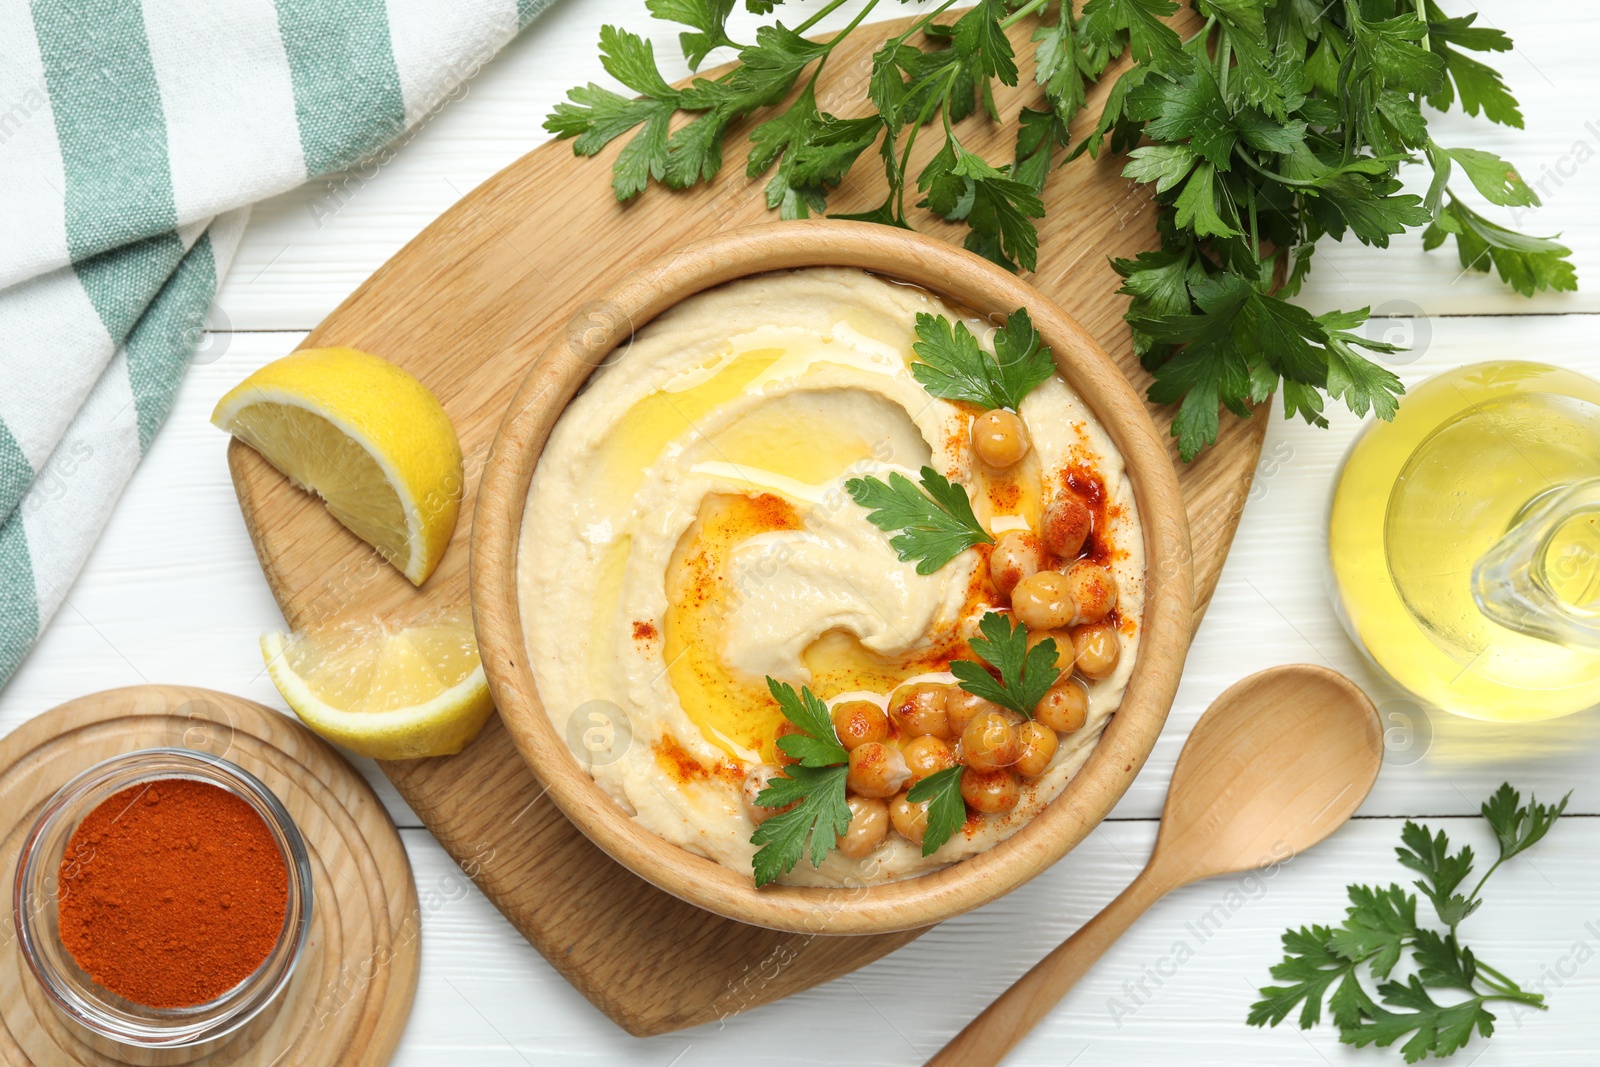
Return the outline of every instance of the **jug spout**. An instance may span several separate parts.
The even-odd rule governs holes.
[[[1530,501],[1515,515],[1510,528],[1474,565],[1471,578],[1473,599],[1483,615],[1511,630],[1573,648],[1600,651],[1600,477],[1551,488]]]

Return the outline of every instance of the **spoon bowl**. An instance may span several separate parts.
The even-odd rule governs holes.
[[[1197,722],[1176,763],[1155,848],[1143,872],[1114,901],[1037,964],[928,1062],[928,1067],[978,1067],[995,1064],[1048,1013],[1129,926],[1168,891],[1204,878],[1269,866],[1319,843],[1354,814],[1375,782],[1383,757],[1382,731],[1376,709],[1362,691],[1342,675],[1322,667],[1302,664],[1271,668],[1245,678],[1222,693]]]
[[[1304,664],[1269,668],[1241,680],[1219,696],[1198,723],[1178,758],[1164,808],[1157,842],[1146,874],[1173,888],[1199,879],[1269,865],[1317,844],[1350,818],[1373,786],[1383,755],[1381,723],[1369,698],[1348,679],[1330,669]]]

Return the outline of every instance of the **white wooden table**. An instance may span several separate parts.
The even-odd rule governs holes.
[[[1346,1049],[1329,1029],[1253,1031],[1242,1022],[1286,925],[1339,919],[1345,882],[1405,880],[1392,855],[1403,817],[1424,816],[1481,851],[1493,849],[1475,807],[1503,778],[1551,798],[1575,788],[1572,811],[1538,850],[1496,876],[1485,909],[1466,923],[1474,948],[1517,981],[1550,993],[1550,1013],[1502,1014],[1498,1036],[1459,1055],[1461,1065],[1594,1064],[1600,1042],[1600,892],[1600,720],[1593,713],[1511,730],[1417,710],[1368,671],[1335,622],[1323,591],[1322,516],[1336,466],[1359,422],[1336,412],[1327,432],[1273,418],[1255,490],[1160,745],[1114,816],[1046,877],[849,977],[718,1025],[648,1040],[629,1038],[565,984],[477,892],[369,764],[409,848],[424,909],[424,963],[416,1007],[395,1062],[403,1065],[860,1063],[918,1065],[987,1001],[1106,902],[1136,873],[1148,850],[1174,759],[1196,717],[1227,684],[1260,667],[1299,660],[1326,664],[1356,677],[1392,717],[1390,762],[1354,824],[1271,876],[1217,880],[1178,892],[1154,909],[1012,1058],[1018,1065],[1400,1063],[1395,1051]],[[604,79],[594,42],[606,20],[654,32],[659,55],[677,55],[671,30],[645,20],[642,0],[566,0],[504,53],[453,103],[331,217],[312,214],[321,182],[260,206],[219,300],[211,331],[173,411],[61,613],[0,698],[0,733],[62,700],[107,687],[171,681],[223,689],[283,708],[261,665],[255,638],[282,622],[257,568],[226,474],[223,436],[206,423],[215,398],[250,371],[285,352],[387,257],[469,189],[544,139],[539,123],[570,85]],[[1509,30],[1519,47],[1497,61],[1524,105],[1526,132],[1453,117],[1436,123],[1440,142],[1491,148],[1516,161],[1546,200],[1520,223],[1538,233],[1564,231],[1587,291],[1526,301],[1479,274],[1462,277],[1452,252],[1423,253],[1414,235],[1384,253],[1353,245],[1320,249],[1305,302],[1316,310],[1373,304],[1390,336],[1415,345],[1396,368],[1408,383],[1461,363],[1510,356],[1541,359],[1599,375],[1600,241],[1600,7],[1484,0],[1483,22]]]

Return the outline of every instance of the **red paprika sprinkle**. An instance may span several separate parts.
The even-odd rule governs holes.
[[[188,1007],[215,999],[252,974],[269,955],[282,931],[288,900],[288,872],[282,853],[261,817],[246,801],[213,784],[175,777],[130,787],[101,802],[74,830],[59,868],[59,925],[62,942],[80,966],[99,984],[131,1001],[153,1008]]]

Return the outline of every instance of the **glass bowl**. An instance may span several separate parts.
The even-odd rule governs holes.
[[[182,1049],[209,1043],[240,1029],[274,1003],[285,988],[304,949],[311,925],[313,893],[310,859],[303,838],[279,799],[257,777],[222,759],[183,749],[162,748],[133,752],[98,763],[68,782],[44,805],[19,853],[13,897],[13,916],[24,960],[61,1015],[95,1036],[118,1045],[150,1049]],[[67,845],[81,821],[111,795],[135,785],[177,778],[207,782],[243,799],[261,817],[281,851],[288,873],[288,898],[283,928],[273,948],[255,972],[224,994],[206,1003],[182,1008],[154,1008],[129,1001],[95,982],[79,965],[61,941],[58,920],[59,871]]]

